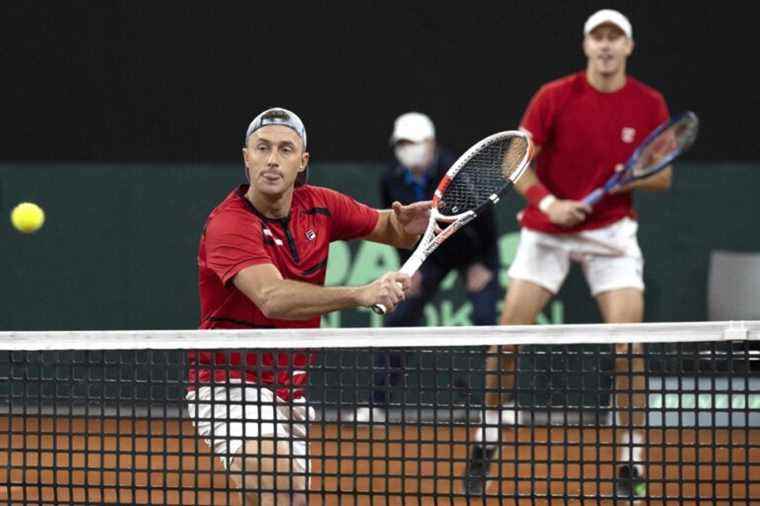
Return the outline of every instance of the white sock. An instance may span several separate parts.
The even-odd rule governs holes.
[[[485,415],[485,432],[483,427],[478,428],[476,435],[476,441],[481,442],[485,442],[487,446],[496,446],[499,440],[500,430],[500,415],[498,411],[492,410],[486,410]]]
[[[631,432],[629,430],[623,434],[620,451],[622,461],[628,460],[634,463],[642,462],[644,450],[643,443],[643,439],[639,431],[633,431],[633,443],[632,447],[629,447],[631,440]],[[637,465],[639,472],[643,470],[641,466]]]

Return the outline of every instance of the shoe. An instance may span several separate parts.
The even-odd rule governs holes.
[[[496,447],[488,447],[481,445],[477,445],[472,448],[464,479],[464,489],[467,494],[474,495],[482,495],[485,493],[487,480],[490,466],[496,452]]]
[[[637,465],[629,464],[624,464],[619,467],[617,476],[615,493],[618,498],[630,498],[637,499],[646,496],[647,489],[645,481]]]
[[[386,415],[384,410],[380,408],[361,407],[357,409],[343,418],[343,421],[361,423],[384,423],[386,420]]]

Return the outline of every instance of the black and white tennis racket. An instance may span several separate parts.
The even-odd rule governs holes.
[[[399,270],[410,276],[414,274],[437,247],[458,230],[497,203],[505,192],[512,186],[528,167],[531,156],[531,143],[527,135],[520,131],[505,131],[491,135],[471,147],[450,167],[440,182],[433,196],[429,223],[415,251]],[[377,314],[386,314],[386,308],[379,303],[371,307]]]
[[[647,136],[630,157],[621,171],[617,172],[606,182],[604,186],[596,189],[584,198],[583,202],[589,205],[594,205],[613,189],[624,185],[636,180],[648,177],[664,169],[676,158],[690,147],[696,139],[699,125],[698,115],[690,111],[686,111],[659,126]]]

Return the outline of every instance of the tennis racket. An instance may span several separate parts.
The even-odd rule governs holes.
[[[659,126],[647,136],[630,157],[621,171],[617,172],[606,182],[604,186],[596,189],[584,198],[583,202],[589,205],[594,205],[613,189],[624,185],[636,180],[648,177],[664,169],[676,158],[690,147],[696,139],[699,125],[698,115],[690,111],[686,111]]]
[[[450,167],[442,179],[433,195],[429,223],[415,251],[399,270],[411,277],[422,264],[446,239],[499,201],[502,196],[526,170],[530,160],[531,144],[527,135],[520,131],[505,131],[491,135],[471,147]],[[386,314],[386,308],[381,304],[376,304],[371,307],[377,314]]]

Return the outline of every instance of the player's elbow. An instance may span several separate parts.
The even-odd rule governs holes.
[[[256,305],[262,313],[267,319],[282,320],[303,320],[308,319],[311,315],[308,316],[302,313],[304,309],[293,305],[290,298],[285,299],[276,297],[270,297]]]
[[[258,304],[257,305],[259,309],[265,318],[270,319],[281,319],[282,308],[273,300],[269,299],[270,300],[265,300]]]
[[[269,285],[261,288],[252,295],[248,296],[265,317],[269,319],[282,319],[282,315],[287,312],[287,307],[283,302],[283,298],[278,293],[276,285]]]
[[[262,300],[260,304],[257,304],[264,317],[268,319],[293,319],[292,308],[284,301],[280,300],[276,297],[267,297],[266,299]]]
[[[298,315],[294,314],[292,309],[283,304],[279,304],[268,302],[263,304],[260,307],[261,312],[267,319],[274,320],[294,320],[303,319]]]

